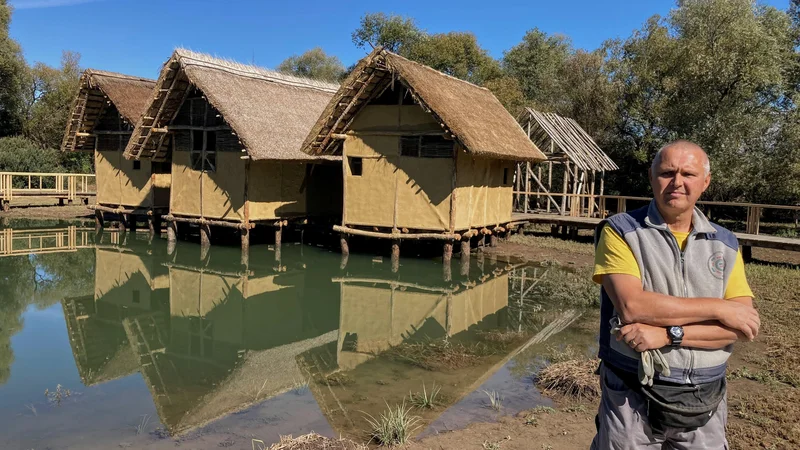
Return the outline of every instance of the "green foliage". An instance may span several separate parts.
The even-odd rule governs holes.
[[[359,28],[354,31],[351,36],[353,43],[359,48],[371,50],[371,49],[380,46],[397,54],[405,54],[408,48],[414,45],[427,33],[418,28],[413,19],[393,14],[389,15],[382,13],[366,13],[361,19]]]
[[[300,55],[294,55],[286,59],[278,66],[277,70],[283,73],[315,79],[324,81],[337,82],[341,80],[345,73],[345,68],[338,57],[327,55],[322,48],[317,47],[307,51]]]
[[[558,101],[562,94],[559,80],[559,76],[572,49],[569,39],[563,36],[550,36],[535,28],[526,33],[521,42],[504,53],[503,66],[507,73],[519,81],[523,95],[534,104],[549,107]]]
[[[420,393],[409,393],[410,403],[415,407],[422,409],[432,409],[439,404],[439,400],[438,400],[441,388],[436,386],[435,381],[429,394],[424,383],[423,384],[423,391]]]
[[[401,445],[406,443],[415,430],[419,428],[420,417],[411,415],[411,408],[407,409],[405,403],[392,407],[387,406],[388,409],[377,418],[365,413],[366,419],[370,427],[369,434],[371,439],[382,445]]]
[[[23,92],[26,75],[26,65],[22,55],[22,51],[18,43],[9,37],[8,33],[12,11],[6,0],[0,0],[0,137],[12,135],[18,133],[22,128]]]
[[[60,148],[61,143],[74,99],[79,87],[79,82],[81,71],[79,64],[80,57],[78,53],[64,51],[62,57],[60,68],[54,68],[42,63],[36,63],[30,70],[29,85],[26,96],[26,118],[23,130],[23,134],[42,148]]]
[[[486,50],[480,47],[474,34],[466,32],[451,32],[431,35],[426,35],[403,49],[404,56],[452,76],[478,84],[502,76],[499,63],[490,56]]]
[[[0,138],[0,171],[29,172],[62,172],[59,166],[60,158],[60,153],[52,148],[43,149],[29,139],[20,136],[10,137]]]

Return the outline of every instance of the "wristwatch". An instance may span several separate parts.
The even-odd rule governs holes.
[[[667,328],[667,333],[670,340],[670,345],[676,347],[681,345],[684,336],[684,332],[683,327],[679,326],[672,326]]]

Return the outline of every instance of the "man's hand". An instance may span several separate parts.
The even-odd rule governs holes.
[[[752,307],[752,303],[748,304],[735,301],[728,301],[724,308],[720,308],[718,312],[718,320],[724,325],[733,329],[741,331],[751,342],[758,334],[760,326],[760,318],[758,312]]]
[[[653,349],[659,349],[670,344],[670,340],[667,334],[666,328],[639,323],[624,325],[616,336],[618,341],[622,340],[637,352],[642,352]]]

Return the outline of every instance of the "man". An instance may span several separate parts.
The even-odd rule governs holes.
[[[591,449],[636,449],[640,448],[727,449],[725,427],[727,419],[725,373],[733,343],[740,339],[755,339],[760,326],[760,319],[752,303],[753,295],[745,278],[744,265],[736,237],[729,231],[711,222],[694,206],[711,181],[709,158],[698,145],[687,141],[675,141],[660,149],[652,163],[649,175],[654,197],[649,206],[627,213],[618,214],[606,220],[597,227],[594,281],[601,285],[600,373],[602,396],[596,421],[597,431]],[[654,354],[666,365],[650,379],[642,374],[642,367],[652,363]]]

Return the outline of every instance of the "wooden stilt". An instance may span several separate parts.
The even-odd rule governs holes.
[[[278,225],[276,228],[275,233],[275,244],[276,248],[281,246],[282,242],[282,225]]]
[[[126,226],[127,218],[126,216],[121,214],[119,217],[119,220],[117,224],[117,228],[122,232],[126,231]]]
[[[350,253],[349,248],[349,241],[348,243],[349,238],[347,234],[343,233],[341,234],[340,235],[340,242],[341,252],[343,256],[349,256]]]
[[[177,240],[177,236],[178,232],[177,228],[178,228],[177,222],[171,221],[169,223],[168,221],[167,232],[167,239],[168,243],[172,243],[174,244]]]
[[[468,278],[470,269],[470,262],[469,253],[467,250],[466,255],[468,256],[462,256],[460,262],[460,272],[461,276]],[[462,250],[464,246],[464,241],[462,241]],[[469,245],[469,241],[467,241],[467,246]]]
[[[444,243],[443,250],[443,262],[449,264],[452,258],[453,246],[453,242],[451,241],[447,241]]]
[[[453,248],[453,241],[445,241],[443,248],[443,273],[444,281],[447,282],[452,281],[451,263]]]
[[[248,229],[240,229],[241,243],[241,265],[245,267],[249,267],[249,254],[250,238]]]
[[[469,259],[470,255],[471,246],[470,245],[470,239],[462,239],[460,245],[460,258],[465,259]]]
[[[4,212],[8,212],[10,209],[10,201],[8,200],[3,200],[2,205],[2,211]]]
[[[201,248],[206,248],[210,247],[210,227],[207,225],[202,225],[199,227],[200,235],[200,242]]]
[[[96,232],[101,232],[104,227],[104,220],[102,211],[95,211],[95,228]]]
[[[489,235],[489,242],[490,247],[496,247],[497,245],[497,236],[494,232],[492,235]]]
[[[348,263],[349,258],[349,254],[345,254],[343,253],[341,257],[340,266],[340,270],[344,270],[346,267]]]
[[[391,254],[391,258],[392,272],[394,273],[398,272],[399,268],[400,248],[400,240],[392,240]]]

